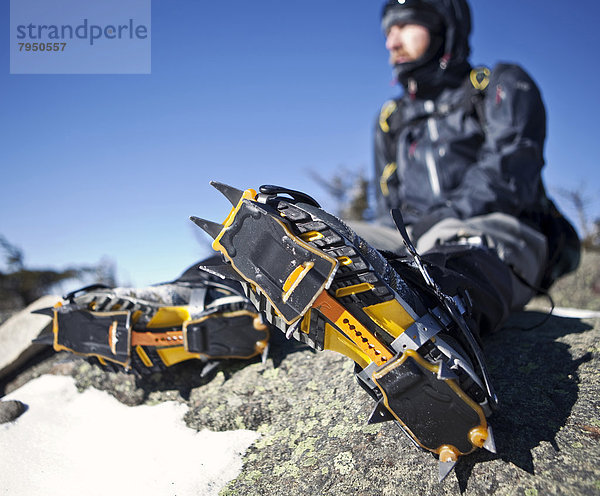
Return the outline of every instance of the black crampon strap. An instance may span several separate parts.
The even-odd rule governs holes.
[[[523,331],[530,331],[538,328],[542,326],[549,320],[553,313],[555,307],[555,303],[552,297],[547,290],[532,284],[527,281],[522,275],[518,273],[514,267],[509,265],[509,270],[510,268],[512,274],[524,285],[535,292],[544,296],[548,299],[551,306],[550,310],[546,314],[540,321],[540,322],[529,327],[514,326],[515,329]]]

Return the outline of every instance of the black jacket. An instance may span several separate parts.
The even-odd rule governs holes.
[[[546,129],[545,109],[537,86],[523,69],[516,65],[499,64],[490,72],[483,69],[467,73],[462,84],[457,87],[447,87],[431,99],[405,97],[385,103],[376,124],[375,141],[375,172],[377,181],[378,217],[381,222],[390,223],[390,208],[400,207],[406,222],[422,233],[442,218],[455,217],[462,219],[494,212],[503,212],[519,218],[529,218],[529,212],[537,210],[545,197],[541,183],[541,170],[544,164],[543,151]]]

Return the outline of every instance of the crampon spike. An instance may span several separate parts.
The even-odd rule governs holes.
[[[380,400],[375,407],[367,423],[372,424],[380,423],[394,420],[393,416],[385,406],[382,400]]]
[[[437,376],[439,380],[454,380],[458,379],[458,377],[448,366],[442,359],[440,362],[438,373]]]
[[[457,462],[455,461],[450,461],[444,462],[440,461],[439,464],[439,483],[443,482],[455,466]]]
[[[208,361],[204,366],[200,374],[200,378],[205,378],[209,376],[219,365],[219,361],[214,360],[212,361]]]
[[[235,207],[239,202],[243,195],[243,191],[228,185],[218,182],[214,181],[210,181],[210,185],[212,186],[224,195],[231,203]]]
[[[269,351],[270,343],[267,343],[261,355],[261,361],[264,367],[265,364],[266,365],[267,360]]]
[[[45,308],[34,310],[31,313],[52,317],[54,316],[54,311],[53,307],[49,307]]]
[[[492,453],[495,454],[497,453],[495,442],[491,426],[488,425],[488,436],[483,446],[483,448]]]
[[[210,221],[200,218],[191,215],[190,220],[202,229],[214,239],[218,238],[217,237],[223,229],[223,225]]]
[[[52,334],[44,334],[32,340],[33,345],[34,344],[45,345],[50,345],[50,346],[54,344],[54,335]]]

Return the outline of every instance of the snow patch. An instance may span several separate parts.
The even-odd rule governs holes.
[[[561,317],[574,318],[600,318],[600,311],[591,310],[575,308],[561,307],[555,307],[552,312],[552,315]]]
[[[127,407],[105,392],[93,389],[78,393],[72,378],[46,375],[34,380],[3,398],[19,400],[28,405],[28,410],[12,423],[0,425],[0,493],[15,496],[29,496],[33,494],[72,496],[120,495],[215,495],[241,472],[243,452],[259,437],[256,432],[244,430],[226,432],[196,431],[186,427],[183,418],[188,406],[173,401],[151,406]]]

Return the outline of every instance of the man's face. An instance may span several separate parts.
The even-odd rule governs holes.
[[[425,54],[429,46],[431,39],[429,30],[423,26],[415,24],[399,24],[391,26],[386,36],[386,48],[390,54],[390,64],[392,65],[415,61]]]

